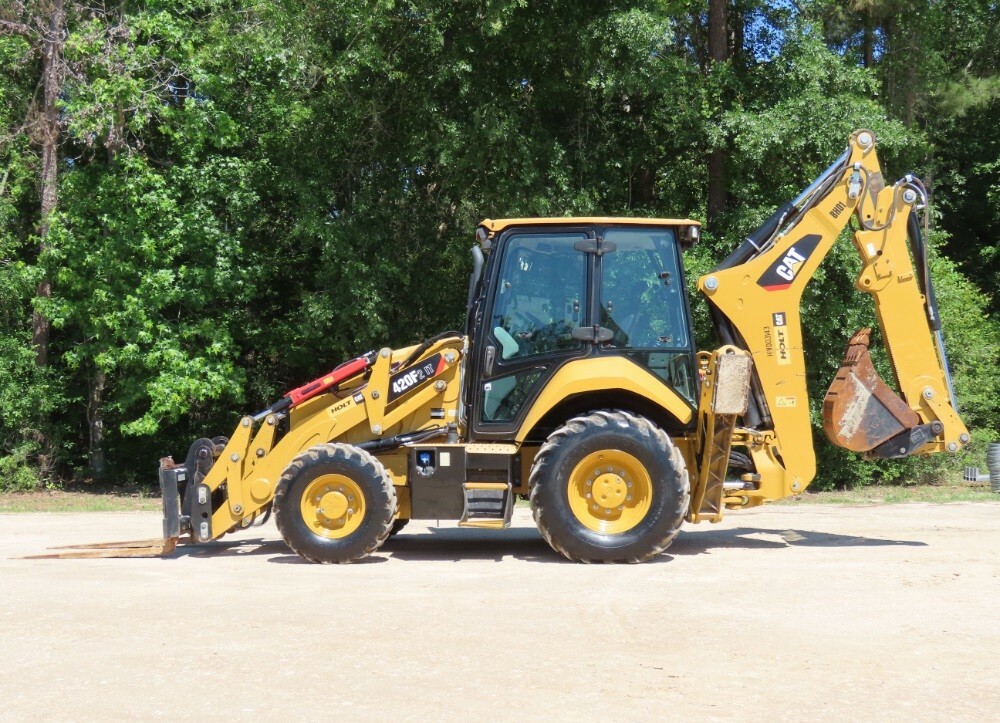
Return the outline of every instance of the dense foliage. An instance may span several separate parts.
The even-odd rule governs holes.
[[[192,437],[229,432],[236,414],[256,408],[352,354],[383,344],[402,344],[460,324],[473,228],[482,217],[595,213],[710,218],[703,243],[688,253],[690,274],[706,269],[839,154],[853,128],[874,129],[891,179],[913,170],[933,184],[935,269],[962,409],[980,446],[1000,428],[1000,332],[992,293],[1000,277],[1000,80],[996,0],[874,0],[785,2],[660,0],[410,0],[153,0],[92,5],[72,0],[12,0],[0,14],[0,488],[26,487],[76,478],[145,479],[160,455],[182,452]],[[812,392],[817,406],[851,332],[874,319],[852,288],[858,260],[845,239],[809,288],[805,302]],[[819,432],[821,487],[939,474],[941,461],[869,464],[828,446]],[[47,222],[41,216],[45,61],[45,37],[59,45],[57,110],[58,202]],[[36,365],[32,316],[52,322],[47,363]],[[46,37],[55,17],[65,32]],[[724,167],[707,161],[720,148]]]

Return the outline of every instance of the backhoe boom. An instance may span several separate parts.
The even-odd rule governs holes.
[[[698,288],[708,299],[722,340],[750,351],[754,362],[751,402],[744,419],[749,450],[760,478],[758,495],[772,500],[802,491],[815,476],[815,454],[812,443],[800,309],[802,293],[852,216],[859,225],[852,238],[864,264],[856,283],[858,290],[871,295],[898,389],[898,395],[881,380],[868,358],[868,329],[853,336],[842,366],[824,402],[824,428],[832,442],[867,455],[884,457],[957,450],[970,439],[957,413],[922,239],[915,215],[917,205],[927,200],[920,182],[908,176],[891,186],[885,186],[871,131],[855,131],[844,154],[795,200],[782,207],[715,270],[699,279]],[[919,268],[915,270],[908,239]]]

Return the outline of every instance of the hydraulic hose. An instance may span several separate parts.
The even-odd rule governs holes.
[[[379,452],[397,448],[403,445],[422,441],[445,434],[447,430],[446,427],[439,427],[402,434],[383,439],[365,441],[357,444],[355,446],[370,452]]]
[[[918,267],[918,277],[925,300],[925,308],[929,324],[933,334],[952,404],[958,413],[958,401],[954,391],[952,376],[947,351],[944,344],[936,298],[930,273],[928,249],[916,214],[911,212],[907,222],[907,232],[914,260]]]
[[[761,252],[773,236],[796,211],[805,212],[812,203],[807,204],[823,186],[835,180],[838,174],[843,171],[850,156],[850,149],[846,149],[840,157],[829,166],[807,187],[792,200],[782,205],[759,227],[745,238],[739,246],[716,267],[715,271],[721,271],[745,263]]]
[[[407,358],[398,368],[405,368],[409,366],[419,358],[430,346],[439,341],[448,338],[461,338],[462,334],[458,331],[450,330],[438,334],[423,341]]]

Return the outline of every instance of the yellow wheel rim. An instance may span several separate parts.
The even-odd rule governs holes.
[[[338,474],[327,474],[319,477],[309,483],[303,493],[300,504],[302,518],[309,529],[315,534],[328,538],[345,538],[357,530],[364,519],[366,508],[364,494],[360,486],[348,477]]]
[[[645,518],[651,506],[652,484],[650,476],[644,465],[634,456],[621,450],[609,449],[589,454],[577,464],[570,475],[567,490],[570,508],[577,520],[589,529],[597,532],[609,534],[621,534],[634,528]]]

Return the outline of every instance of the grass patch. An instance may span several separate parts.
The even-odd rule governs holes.
[[[49,491],[0,493],[0,513],[53,512],[116,512],[157,511],[161,509],[161,502],[158,494],[144,491],[105,491],[99,492],[53,490]]]
[[[971,485],[958,483],[935,485],[874,485],[848,490],[820,491],[814,492],[808,491],[803,494],[781,500],[774,504],[789,505],[828,504],[865,505],[919,503],[991,502],[1000,503],[1000,493],[992,492],[989,485]]]

